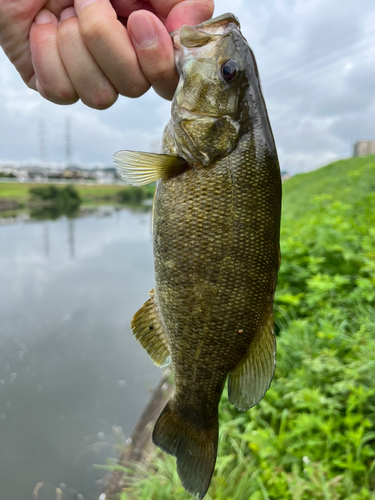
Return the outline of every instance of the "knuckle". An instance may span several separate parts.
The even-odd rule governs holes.
[[[52,88],[48,86],[43,86],[38,83],[37,87],[40,94],[46,99],[57,104],[72,104],[78,101],[78,96],[73,88],[66,86],[59,86],[61,87],[56,86]]]
[[[108,24],[105,20],[99,19],[91,19],[93,20],[86,19],[85,21],[81,22],[79,27],[81,35],[84,40],[87,44],[96,44],[100,42],[107,37],[108,31]]]
[[[112,80],[112,84],[113,84],[120,95],[131,98],[136,98],[141,96],[146,93],[149,89],[151,85],[149,81],[147,80],[137,62],[131,64],[129,63],[125,71],[124,68],[117,74],[115,79]]]
[[[0,2],[0,24],[1,28],[12,23],[16,24],[25,22],[31,24],[31,20],[36,16],[35,7],[33,2]]]
[[[77,25],[74,21],[75,20],[66,19],[59,27],[57,33],[57,38],[58,44],[64,44],[69,43],[75,40],[78,34],[78,30]]]
[[[33,70],[27,74],[23,75],[23,78],[28,88],[37,91],[36,78],[36,76]]]
[[[119,90],[120,94],[126,97],[133,98],[137,98],[141,96],[147,92],[151,86],[149,82],[146,81],[142,82],[137,81],[133,81]]]
[[[157,64],[159,65],[154,65],[150,67],[147,77],[151,82],[157,81],[168,80],[171,78],[171,73],[172,73],[171,69],[169,65]]]
[[[164,44],[157,43],[154,48],[139,52],[137,54],[143,73],[149,82],[153,83],[156,81],[167,81],[172,78],[175,72],[174,56]]]
[[[78,33],[71,27],[73,26],[66,26],[70,23],[66,23],[66,25],[65,26],[61,25],[57,33],[57,43],[60,50],[63,47],[68,47],[73,44],[74,44]]]
[[[118,97],[118,93],[113,89],[105,89],[101,88],[92,93],[90,96],[82,96],[81,99],[83,103],[92,108],[99,110],[103,110],[108,108],[112,106],[116,101]]]

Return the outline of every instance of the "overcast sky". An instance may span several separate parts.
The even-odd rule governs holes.
[[[375,0],[266,0],[262,2],[247,0],[216,0],[215,16],[231,10],[240,19],[243,33],[254,51],[258,64],[265,98],[279,153],[281,168],[293,174],[314,169],[336,159],[351,156],[354,142],[360,139],[375,139]],[[0,162],[40,160],[42,155],[40,136],[41,122],[45,131],[45,157],[50,162],[64,162],[66,158],[65,137],[66,117],[70,117],[72,141],[72,160],[78,164],[111,166],[113,153],[119,149],[152,150],[160,139],[170,114],[170,103],[162,99],[151,90],[145,96],[134,100],[122,97],[109,110],[95,111],[79,103],[69,106],[60,106],[50,103],[25,86],[4,53],[0,49]]]

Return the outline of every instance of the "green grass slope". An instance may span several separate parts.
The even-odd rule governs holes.
[[[320,195],[330,196],[337,201],[354,202],[375,191],[375,173],[374,168],[375,156],[368,156],[361,158],[352,158],[344,160],[340,160],[312,172],[296,175],[283,184],[283,217],[296,216],[303,217],[306,210],[312,208],[315,198]]]
[[[282,232],[281,237],[282,262],[275,304],[278,343],[277,366],[274,380],[264,399],[248,412],[240,413],[228,403],[225,390],[220,407],[220,440],[217,464],[207,499],[224,500],[360,500],[375,499],[375,206],[375,157],[339,161],[314,172],[297,176],[284,183]],[[161,453],[156,457],[157,471],[121,495],[121,499],[181,500],[190,498],[181,487],[175,468],[174,459]]]

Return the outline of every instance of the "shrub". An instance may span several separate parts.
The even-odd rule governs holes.
[[[132,186],[127,186],[127,187],[117,192],[116,196],[119,203],[130,204],[141,204],[144,200],[152,198],[154,193],[154,186],[144,186],[140,187]]]
[[[77,190],[72,184],[61,188],[54,185],[46,185],[44,186],[38,186],[29,190],[31,200],[43,202],[44,206],[35,208],[31,212],[31,217],[39,219],[56,219],[62,215],[66,215],[70,217],[76,216],[81,202],[81,198]]]

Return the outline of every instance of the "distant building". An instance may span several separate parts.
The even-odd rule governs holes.
[[[281,178],[282,182],[283,182],[289,179],[290,177],[289,173],[286,171],[281,171]]]
[[[14,177],[21,181],[44,182],[73,182],[82,183],[86,182],[102,184],[113,184],[122,183],[121,179],[114,167],[93,166],[90,168],[86,168],[73,165],[64,168],[64,165],[51,164],[49,166],[37,164],[0,165],[0,176],[3,181],[5,177]]]
[[[9,176],[15,175],[14,171],[14,167],[10,166],[0,166],[0,174],[7,175],[11,175]]]
[[[85,170],[79,167],[74,166],[70,166],[66,168],[65,168],[63,172],[63,177],[66,179],[71,179],[69,180],[76,179],[83,179],[88,177]]]
[[[354,148],[353,155],[355,157],[360,157],[375,154],[375,141],[361,140],[354,144]]]

